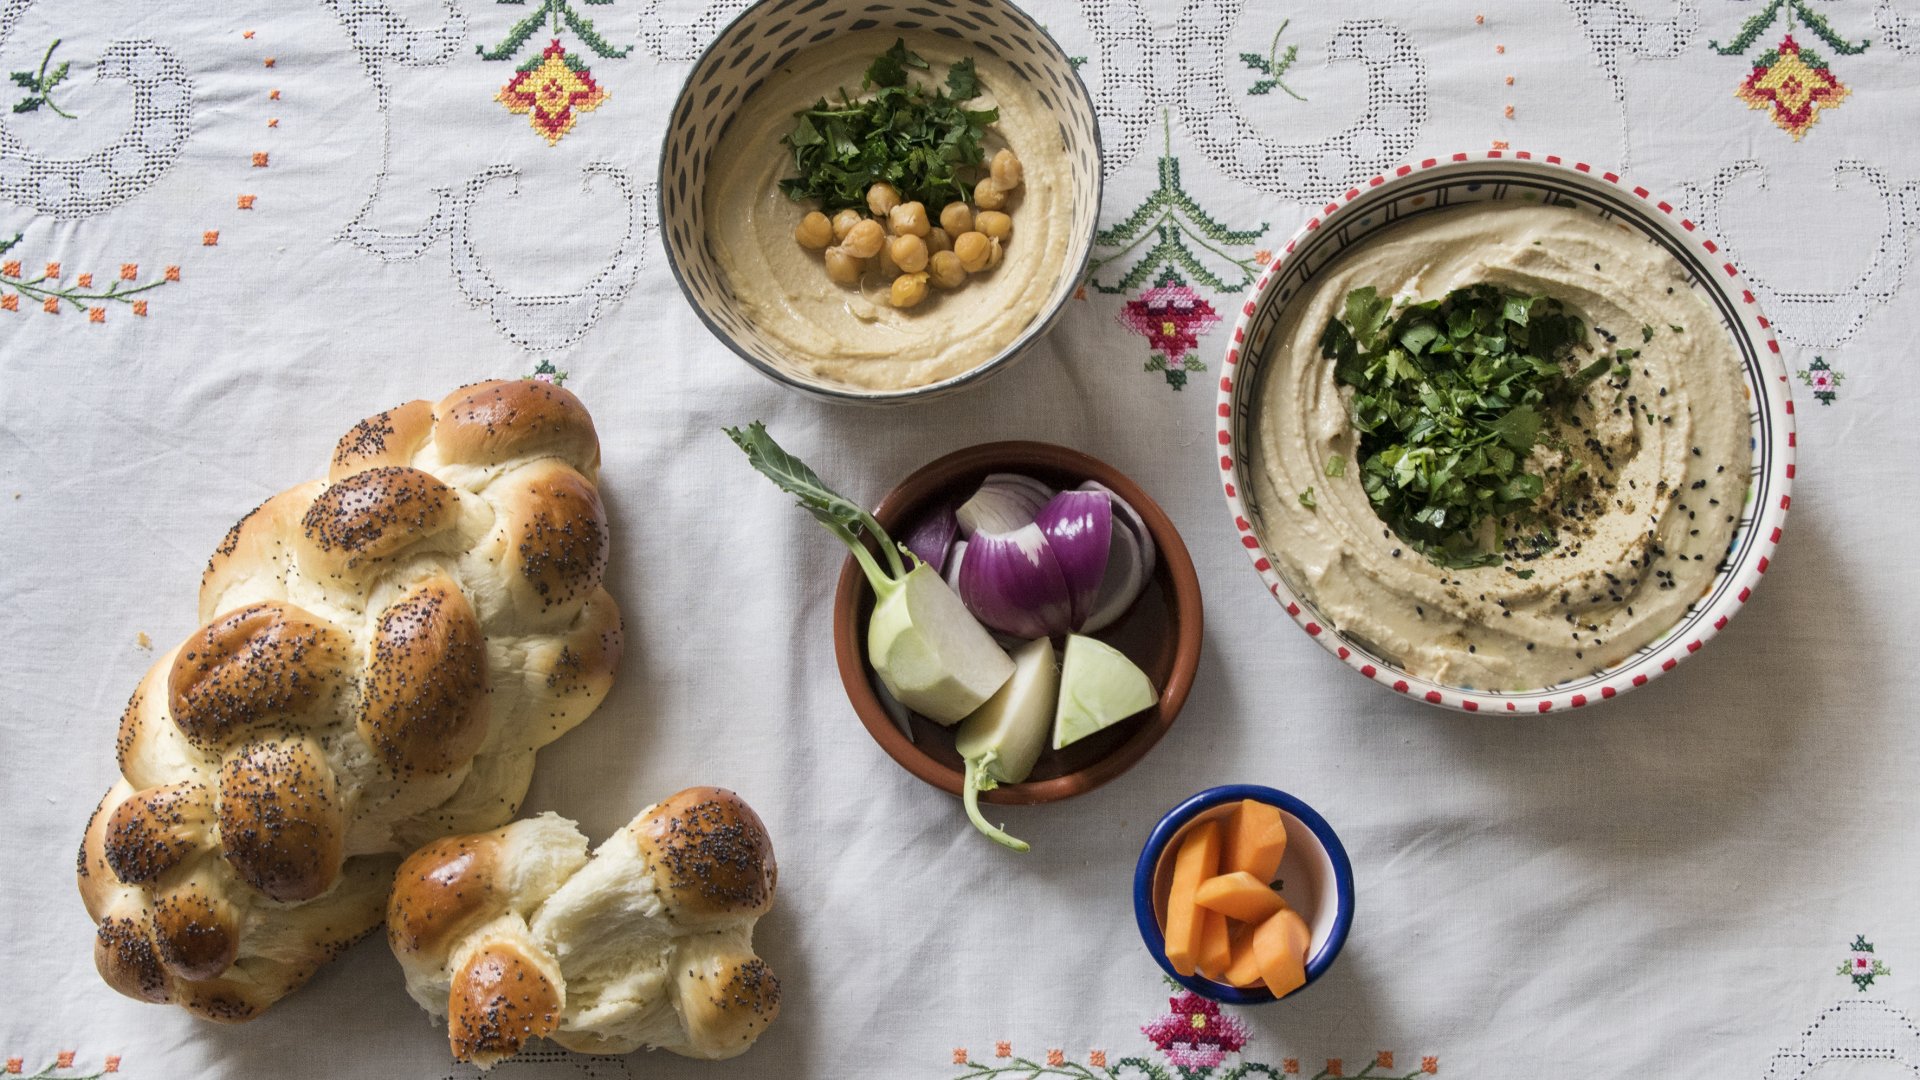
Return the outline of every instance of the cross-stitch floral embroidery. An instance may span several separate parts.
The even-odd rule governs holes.
[[[1146,338],[1153,351],[1144,370],[1162,372],[1171,388],[1181,391],[1187,382],[1189,372],[1205,371],[1205,364],[1198,357],[1189,355],[1197,346],[1199,337],[1221,321],[1221,317],[1209,302],[1169,270],[1154,287],[1124,305],[1118,315],[1119,322]]]
[[[1816,356],[1807,369],[1800,370],[1797,374],[1801,381],[1811,389],[1815,398],[1824,406],[1831,406],[1837,399],[1840,384],[1845,378],[1844,373],[1832,369],[1823,357]]]
[[[496,97],[511,113],[528,115],[530,125],[553,146],[572,129],[580,115],[595,109],[610,96],[594,79],[590,71],[578,58],[567,53],[556,38],[540,55],[522,64]]]
[[[1213,1067],[1219,1065],[1226,1055],[1239,1052],[1247,1043],[1248,1033],[1243,1023],[1236,1018],[1224,1015],[1219,1004],[1188,991],[1169,997],[1170,1012],[1145,1026],[1141,1030],[1173,1065],[1180,1067]]]
[[[1799,141],[1817,120],[1821,110],[1836,108],[1851,91],[1831,74],[1825,61],[1809,50],[1803,50],[1789,34],[1777,47],[1758,58],[1751,74],[1736,91],[1736,96],[1755,110],[1768,110],[1777,125]]]
[[[1158,165],[1159,184],[1127,218],[1096,234],[1095,249],[1113,249],[1096,254],[1089,264],[1089,283],[1099,292],[1113,294],[1135,289],[1164,269],[1177,271],[1210,288],[1228,292],[1243,290],[1253,281],[1253,260],[1235,256],[1223,248],[1254,243],[1267,231],[1265,223],[1251,230],[1233,230],[1213,219],[1181,185],[1180,162],[1171,153],[1170,121],[1163,113],[1163,135],[1166,146]],[[1119,280],[1110,283],[1100,280],[1099,273],[1132,256],[1150,237],[1157,241],[1140,254]],[[1204,251],[1212,262],[1222,265],[1217,271],[1194,250]]]
[[[1857,935],[1851,946],[1851,955],[1838,967],[1838,974],[1848,977],[1854,983],[1856,990],[1864,991],[1874,984],[1878,978],[1891,976],[1892,971],[1874,955],[1874,945],[1865,939],[1864,935]]]

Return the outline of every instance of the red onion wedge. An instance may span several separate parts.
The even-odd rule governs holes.
[[[1045,535],[1067,585],[1070,603],[1070,629],[1079,630],[1093,612],[1096,599],[1107,571],[1114,528],[1112,500],[1105,492],[1081,490],[1060,492],[1042,509],[1035,522]]]
[[[918,558],[932,567],[936,573],[942,573],[958,530],[956,514],[951,504],[943,504],[936,511],[924,518],[910,530],[904,545]]]
[[[960,506],[956,514],[960,535],[969,539],[978,531],[1006,534],[1032,522],[1055,493],[1052,489],[1034,478],[1018,474],[997,473],[988,475],[973,496]]]
[[[1098,632],[1124,616],[1145,589],[1155,567],[1156,551],[1151,535],[1136,511],[1115,493],[1094,481],[1088,481],[1080,487],[1081,492],[1104,492],[1112,503],[1114,526],[1105,570],[1091,611],[1079,631],[1088,634]]]
[[[1041,527],[1032,522],[1005,534],[976,531],[969,540],[965,556],[958,569],[958,593],[968,609],[984,626],[1025,639],[1065,635],[1069,631],[1072,609],[1067,580]]]

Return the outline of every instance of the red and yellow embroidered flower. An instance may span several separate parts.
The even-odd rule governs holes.
[[[1240,1020],[1223,1014],[1219,1005],[1191,992],[1183,992],[1169,999],[1170,1012],[1140,1029],[1167,1058],[1172,1065],[1183,1068],[1210,1068],[1218,1066],[1228,1054],[1239,1052],[1247,1042],[1248,1030]]]
[[[1851,90],[1834,77],[1821,57],[1800,47],[1789,33],[1781,44],[1758,58],[1750,75],[1736,90],[1736,97],[1755,110],[1769,110],[1773,122],[1798,141],[1818,119],[1821,108],[1836,108],[1849,94]]]
[[[495,96],[511,113],[529,115],[529,124],[553,146],[571,130],[581,114],[598,108],[611,95],[596,83],[586,65],[563,49],[557,38],[537,57],[528,59]]]
[[[1199,335],[1210,329],[1222,319],[1207,301],[1186,284],[1175,283],[1158,285],[1125,304],[1119,316],[1124,325],[1146,338],[1155,351],[1164,354],[1169,361],[1177,362],[1197,345]]]

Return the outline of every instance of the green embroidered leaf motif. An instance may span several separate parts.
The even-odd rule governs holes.
[[[35,74],[31,72],[16,71],[11,73],[11,79],[17,85],[30,91],[38,88],[38,80]]]
[[[1271,66],[1267,58],[1255,53],[1241,53],[1240,58],[1248,67],[1263,74],[1272,74]]]
[[[16,103],[12,110],[15,114],[36,111],[44,100],[36,96],[29,96]]]

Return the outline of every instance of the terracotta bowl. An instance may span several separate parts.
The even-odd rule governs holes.
[[[1093,636],[1121,650],[1146,672],[1161,693],[1156,706],[1060,750],[1043,751],[1028,781],[984,792],[981,801],[1008,805],[1050,802],[1086,792],[1118,776],[1143,758],[1172,725],[1188,694],[1199,660],[1204,627],[1199,583],[1186,548],[1169,518],[1141,488],[1114,468],[1084,453],[1044,442],[1012,441],[979,445],[952,453],[917,470],[884,498],[873,513],[881,525],[897,538],[922,514],[949,500],[958,503],[968,497],[989,473],[1021,472],[1063,489],[1093,479],[1117,493],[1140,514],[1158,550],[1154,574],[1141,597],[1123,618]],[[865,654],[865,629],[875,596],[851,556],[844,565],[834,601],[834,638],[839,671],[854,709],[871,735],[889,755],[916,777],[955,796],[961,794],[963,767],[953,744],[953,731],[915,713],[908,714],[909,739],[875,693],[876,678]]]

